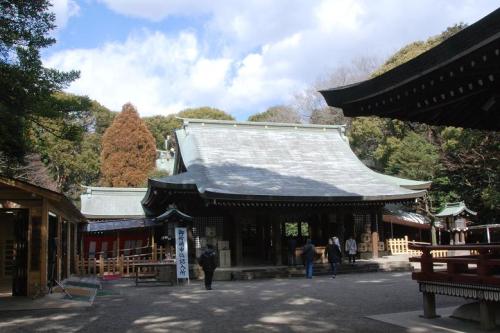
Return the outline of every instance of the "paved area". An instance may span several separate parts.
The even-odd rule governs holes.
[[[109,282],[104,286],[111,289],[110,295],[96,298],[94,306],[85,308],[26,311],[0,311],[0,332],[29,332],[38,331],[51,332],[250,332],[418,332],[409,328],[405,328],[367,317],[371,316],[421,310],[421,297],[416,283],[411,280],[409,273],[389,273],[340,274],[335,280],[327,276],[316,277],[311,280],[300,278],[242,281],[215,282],[213,291],[205,291],[200,282],[194,282],[189,286],[172,287],[164,286],[135,286],[127,280]],[[457,298],[437,297],[437,308],[462,304],[463,300]]]
[[[438,318],[430,319],[420,318],[421,311],[400,312],[396,313],[370,316],[369,318],[403,327],[407,329],[406,332],[415,333],[484,333],[485,331],[480,329],[480,325],[476,322],[463,320],[458,320],[451,317],[456,307],[437,308],[437,312],[440,317]]]
[[[6,311],[29,310],[41,310],[58,309],[79,308],[92,306],[91,302],[84,302],[75,300],[65,299],[63,293],[54,293],[41,298],[33,299],[29,297],[8,297],[0,298],[0,318],[2,313]]]

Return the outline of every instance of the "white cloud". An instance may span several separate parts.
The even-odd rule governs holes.
[[[80,8],[77,3],[73,0],[51,0],[52,8],[50,10],[56,14],[56,24],[59,30],[65,27],[69,19],[73,16],[78,15]]]
[[[56,53],[46,60],[47,65],[62,69],[79,69],[82,77],[71,85],[70,91],[88,95],[116,111],[127,101],[135,103],[142,115],[174,113],[185,107],[207,106],[218,107],[244,119],[249,114],[263,111],[270,106],[283,103],[298,90],[337,67],[361,56],[386,57],[409,42],[437,34],[449,26],[460,21],[472,23],[496,8],[492,2],[466,0],[450,2],[441,0],[398,1],[392,0],[371,1],[367,0],[320,0],[316,1],[284,0],[269,1],[261,0],[244,2],[224,0],[218,1],[182,0],[101,0],[111,9],[123,15],[145,18],[154,21],[167,20],[169,16],[204,17],[203,33],[196,33],[198,26],[188,32],[173,33],[144,31],[130,35],[127,40],[110,42],[98,48],[69,50]]]

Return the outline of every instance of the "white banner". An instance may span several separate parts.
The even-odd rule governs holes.
[[[175,228],[176,255],[177,279],[189,279],[188,253],[187,234],[187,228]]]

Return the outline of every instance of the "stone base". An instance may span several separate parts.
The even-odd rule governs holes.
[[[471,302],[460,306],[453,311],[451,317],[460,319],[473,321],[476,322],[480,322],[480,302]],[[500,327],[500,303],[492,303],[493,308],[495,313],[496,321],[496,325]]]

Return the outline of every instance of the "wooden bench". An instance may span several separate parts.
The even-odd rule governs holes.
[[[435,246],[415,244],[409,244],[410,249],[422,251],[422,256],[410,258],[410,262],[419,262],[421,266],[421,271],[412,273],[412,278],[419,283],[419,289],[423,295],[424,318],[436,318],[435,299],[435,294],[460,297],[478,300],[480,304],[480,318],[481,328],[487,330],[494,329],[496,324],[493,303],[500,302],[500,277],[498,273],[500,265],[500,245],[482,244],[446,246]],[[437,250],[467,250],[478,254],[466,256],[442,257],[434,258],[430,252]],[[434,271],[434,264],[445,263],[447,269],[443,271]]]

